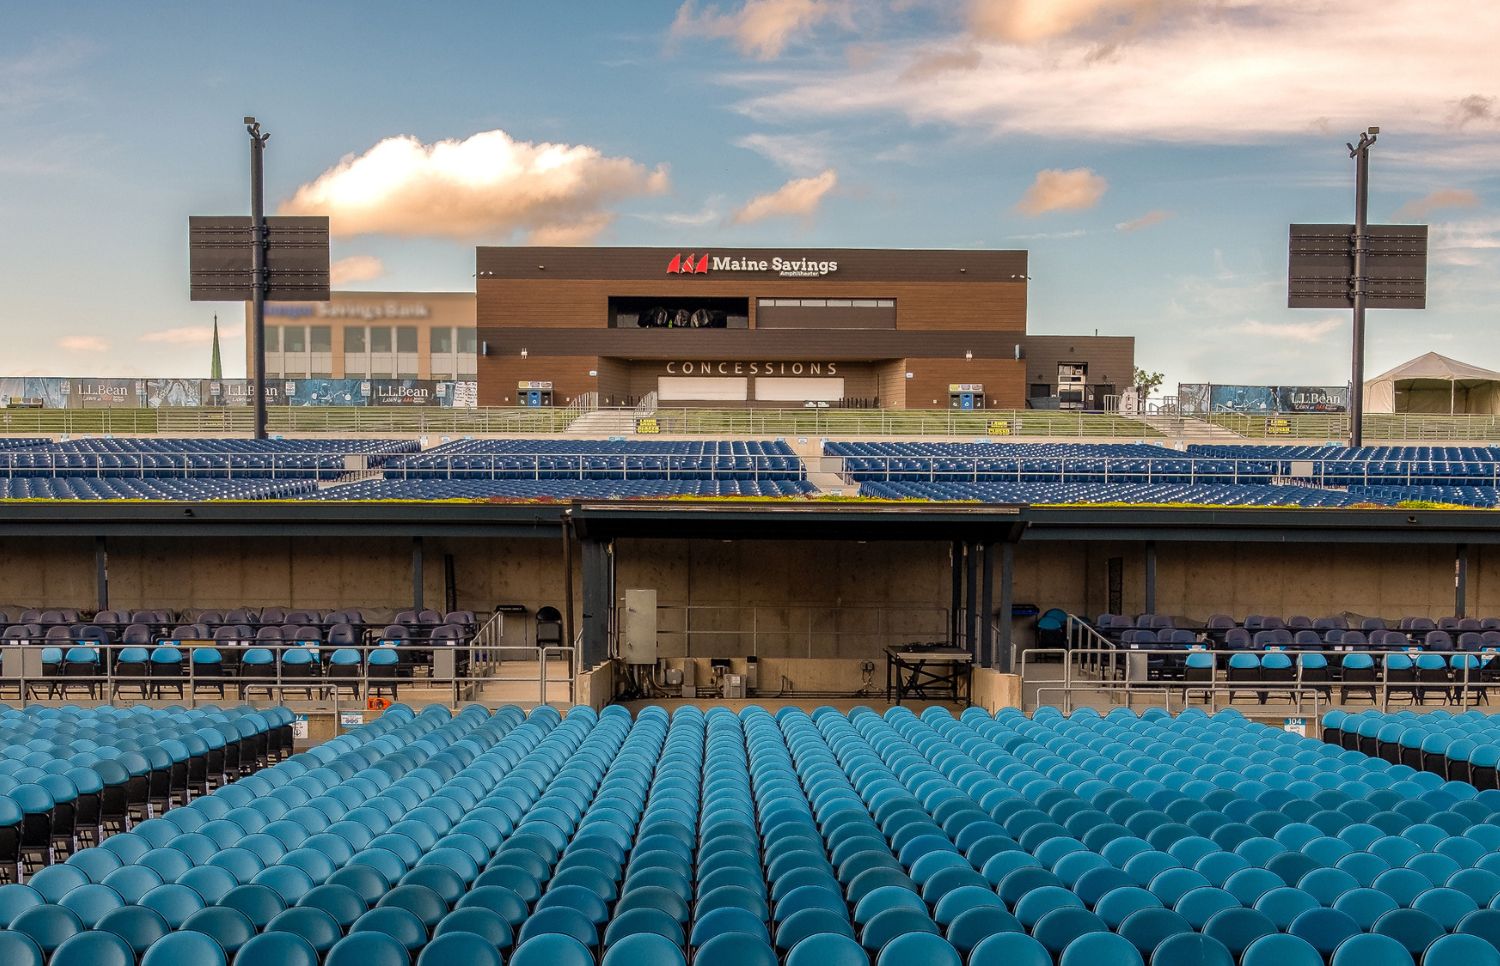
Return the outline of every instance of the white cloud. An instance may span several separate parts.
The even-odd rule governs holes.
[[[1115,224],[1115,230],[1123,232],[1133,232],[1162,223],[1174,217],[1174,212],[1162,209],[1154,209],[1146,212],[1136,218]]]
[[[773,120],[843,118],[867,114],[899,113],[915,124],[940,122],[1000,135],[1017,133],[1058,138],[1206,143],[1246,143],[1310,135],[1341,138],[1377,121],[1402,138],[1437,133],[1493,138],[1497,122],[1487,100],[1500,92],[1494,65],[1494,38],[1500,35],[1500,4],[1445,4],[1438,16],[1429,0],[1390,0],[1374,5],[1327,0],[1220,0],[1214,3],[1139,3],[1126,0],[1027,0],[979,6],[1028,13],[1028,17],[1004,19],[998,30],[976,30],[948,38],[949,48],[977,50],[962,61],[967,70],[911,71],[933,56],[933,38],[890,43],[887,55],[857,67],[847,63],[813,69],[747,73],[740,81],[755,92],[742,108],[756,118]],[[1149,8],[1161,8],[1158,16],[1139,16]]]
[[[1020,43],[1033,43],[1093,28],[1124,30],[1156,18],[1168,9],[1187,5],[1187,0],[971,0],[970,24],[975,33],[988,39]]]
[[[738,9],[725,11],[715,5],[699,10],[695,0],[685,0],[677,11],[670,33],[673,38],[695,37],[730,38],[742,54],[762,60],[775,59],[789,44],[810,34],[818,27],[831,21],[847,30],[852,28],[852,10],[848,0],[746,0]]]
[[[110,344],[104,339],[97,336],[79,335],[63,336],[57,340],[57,347],[63,350],[73,352],[100,353],[109,352]]]
[[[1391,217],[1397,222],[1423,222],[1433,211],[1458,208],[1473,208],[1479,206],[1479,198],[1473,190],[1465,189],[1444,188],[1436,190],[1420,198],[1411,200],[1402,205]]]
[[[791,180],[772,192],[755,197],[737,210],[732,219],[734,223],[741,224],[759,221],[770,217],[793,216],[810,217],[817,209],[823,199],[837,184],[837,172],[833,169],[828,169],[815,176]]]
[[[1107,191],[1108,181],[1086,167],[1066,170],[1050,169],[1040,171],[1015,207],[1021,213],[1033,216],[1056,211],[1084,210],[1095,206]]]
[[[1241,333],[1282,343],[1289,342],[1304,344],[1313,344],[1322,342],[1330,335],[1347,327],[1350,321],[1344,318],[1327,318],[1307,321],[1266,322],[1249,318],[1236,327]]]
[[[466,240],[503,238],[516,234],[536,243],[577,243],[592,239],[612,222],[611,205],[628,198],[664,192],[669,184],[665,166],[652,170],[629,158],[607,157],[591,146],[518,141],[500,129],[426,145],[410,135],[384,139],[359,156],[350,155],[299,189],[279,208],[282,214],[325,214],[331,217],[331,231],[339,237],[376,233],[404,236],[433,236]]]
[[[735,141],[736,145],[760,154],[780,167],[799,174],[808,174],[825,170],[830,167],[831,151],[824,134],[793,135],[783,134],[753,133],[742,137]]]
[[[385,266],[378,257],[366,255],[353,255],[332,262],[330,266],[330,283],[335,286],[374,280],[385,274]]]
[[[139,342],[174,345],[210,345],[213,337],[213,326],[183,326],[146,332],[139,336]],[[235,325],[220,325],[220,342],[239,340],[243,338],[243,331]]]

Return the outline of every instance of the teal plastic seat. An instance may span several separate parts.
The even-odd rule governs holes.
[[[213,938],[231,957],[256,934],[256,928],[243,913],[221,906],[208,906],[190,916],[182,926],[183,930],[203,933]]]
[[[318,952],[306,937],[290,932],[278,931],[268,931],[247,941],[234,956],[235,966],[319,966],[320,960]]]
[[[411,959],[406,946],[397,939],[383,932],[367,931],[350,933],[334,945],[325,959],[323,966],[411,966]]]
[[[963,961],[958,952],[945,940],[938,936],[924,933],[913,933],[895,937],[883,946],[877,957],[876,966],[963,966]]]
[[[734,934],[724,934],[710,940],[697,950],[694,960],[721,966],[780,966],[777,956],[769,944],[747,937]],[[515,966],[514,958],[510,966]]]
[[[792,948],[786,959],[786,966],[870,966],[869,957],[863,948],[852,939],[842,935],[830,934],[808,936]]]
[[[555,934],[537,936],[519,945],[510,959],[508,966],[595,966],[593,955],[583,944],[568,936]]]
[[[1143,966],[1143,960],[1137,948],[1128,940],[1117,934],[1108,932],[1098,932],[1080,936],[1065,948],[1058,960],[1058,966],[1099,966],[1104,963],[1110,966]]]
[[[1387,936],[1376,934],[1361,934],[1350,937],[1340,944],[1332,955],[1331,966],[1413,966],[1413,955],[1398,941]]]
[[[502,966],[501,956],[497,949],[481,936],[465,932],[454,932],[437,936],[423,949],[417,961],[417,966]]]
[[[1052,958],[1041,944],[1023,933],[1005,933],[991,936],[980,942],[969,955],[968,966],[1053,966]]]
[[[211,937],[195,932],[177,932],[168,934],[152,944],[140,961],[140,966],[226,966],[227,960],[223,950]]]
[[[1278,933],[1255,940],[1245,951],[1240,960],[1240,966],[1325,966],[1325,961],[1311,945],[1298,937],[1283,933]]]
[[[44,904],[25,909],[9,925],[9,931],[27,936],[48,956],[67,939],[84,931],[84,925],[74,913],[60,905]]]
[[[680,947],[666,937],[652,933],[637,933],[624,938],[607,949],[600,966],[687,966],[687,960]]]
[[[81,932],[64,941],[53,953],[50,960],[51,966],[136,966],[136,956],[129,944],[115,934],[101,931]],[[17,962],[26,963],[26,958],[12,959],[0,941],[0,961],[10,965]],[[41,958],[34,960],[40,965]]]

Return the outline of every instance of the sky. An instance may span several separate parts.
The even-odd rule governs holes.
[[[578,0],[569,4],[346,2],[29,4],[0,0],[0,375],[207,376],[211,319],[220,316],[226,376],[243,374],[243,307],[187,300],[187,216],[248,212],[248,145],[240,118],[255,114],[267,132],[267,199],[272,212],[331,216],[336,287],[357,290],[472,290],[475,244],[620,244],[679,248],[780,247],[1024,248],[1030,251],[1030,331],[1135,336],[1138,366],[1165,373],[1166,383],[1343,384],[1349,377],[1348,313],[1285,308],[1287,223],[1352,221],[1354,165],[1344,144],[1371,124],[1382,128],[1372,155],[1371,222],[1429,222],[1432,243],[1427,310],[1369,312],[1367,372],[1374,374],[1428,350],[1500,369],[1500,71],[1492,61],[1500,4],[1429,0],[1062,0]]]

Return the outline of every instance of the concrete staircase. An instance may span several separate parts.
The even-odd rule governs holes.
[[[823,459],[821,439],[813,438],[791,438],[786,441],[802,461],[807,471],[807,479],[818,491],[819,495],[834,495],[853,496],[858,495],[860,487],[858,482],[844,482],[834,470],[840,461],[834,458]]]
[[[635,434],[636,416],[633,410],[625,409],[601,409],[584,413],[570,423],[565,431],[565,435],[576,436],[597,437]]]
[[[1243,442],[1243,437],[1226,428],[1199,418],[1181,415],[1151,414],[1140,414],[1132,417],[1170,438],[1232,442]]]

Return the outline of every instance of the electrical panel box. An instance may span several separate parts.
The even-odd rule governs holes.
[[[731,673],[723,675],[723,696],[727,699],[744,699],[746,695],[745,676],[740,674]]]
[[[620,647],[620,659],[628,665],[655,665],[658,659],[657,635],[658,631],[657,614],[657,592],[653,589],[627,589],[625,593],[625,612]]]

